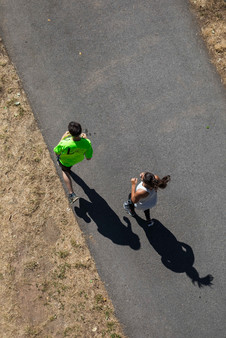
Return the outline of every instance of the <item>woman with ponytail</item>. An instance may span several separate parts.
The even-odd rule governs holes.
[[[156,205],[157,201],[157,193],[158,189],[165,189],[167,185],[170,180],[170,176],[168,175],[160,179],[159,176],[153,174],[149,172],[142,172],[140,175],[141,181],[137,186],[137,178],[131,178],[131,198],[123,204],[124,209],[132,216],[135,216],[135,208],[138,210],[143,210],[146,218],[147,225],[150,226],[154,225],[154,221],[150,217],[150,209]]]

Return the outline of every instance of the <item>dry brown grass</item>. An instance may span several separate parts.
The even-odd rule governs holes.
[[[0,104],[1,114],[0,133],[1,143],[0,147],[1,159],[0,163],[1,171],[1,203],[0,207],[1,227],[0,246],[1,250],[0,271],[0,296],[1,300],[0,315],[0,337],[49,337],[124,337],[122,330],[115,317],[112,304],[100,279],[96,270],[95,264],[88,250],[83,236],[70,209],[58,176],[41,134],[38,128],[16,73],[7,56],[2,44],[0,42]]]
[[[189,0],[192,6],[200,24],[201,30],[202,35],[205,41],[211,57],[212,62],[214,63],[221,77],[223,83],[226,85],[226,1],[222,0]]]

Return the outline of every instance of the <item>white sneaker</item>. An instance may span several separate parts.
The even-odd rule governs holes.
[[[154,220],[150,219],[152,220],[146,221],[147,226],[150,227],[154,225],[155,224]]]
[[[131,203],[128,201],[127,201],[123,203],[123,207],[130,216],[134,217],[135,216],[135,212],[131,210]]]
[[[69,202],[72,204],[80,198],[73,192],[74,193],[69,194],[68,199],[69,197]]]

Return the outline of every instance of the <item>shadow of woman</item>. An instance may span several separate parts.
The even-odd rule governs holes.
[[[84,220],[85,222],[90,223],[92,219],[96,223],[98,231],[104,236],[112,240],[113,243],[120,245],[127,245],[136,250],[140,250],[140,242],[139,238],[132,230],[130,221],[127,217],[123,217],[126,225],[122,223],[117,214],[112,210],[108,204],[94,189],[90,189],[84,181],[77,175],[71,171],[70,174],[72,178],[84,191],[88,197],[90,201],[88,201],[82,198],[79,199],[79,207],[74,208],[76,215]]]
[[[165,267],[177,273],[184,273],[191,279],[193,284],[197,283],[200,288],[204,286],[211,286],[212,284],[213,276],[209,274],[206,276],[201,278],[197,270],[193,266],[195,259],[194,254],[190,246],[182,242],[177,241],[176,237],[162,224],[158,220],[154,220],[155,222],[154,226],[150,227],[147,226],[143,219],[142,220],[137,214],[135,217],[138,223],[143,229],[150,243],[157,252],[161,257],[161,260]]]

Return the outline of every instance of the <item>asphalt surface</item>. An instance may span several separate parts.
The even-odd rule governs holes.
[[[94,146],[94,158],[90,161],[84,161],[74,168],[75,189],[82,198],[75,208],[79,225],[86,235],[90,249],[95,259],[99,273],[107,288],[125,332],[130,338],[163,337],[211,337],[224,338],[226,333],[225,260],[225,125],[225,91],[208,55],[186,1],[174,0],[92,1],[0,0],[0,31],[9,54],[17,69],[50,152],[67,128],[68,122],[72,120],[79,121],[87,132]],[[165,191],[160,191],[158,204],[151,215],[157,220],[155,228],[146,229],[140,215],[134,220],[125,214],[122,205],[130,190],[130,179],[146,169],[161,176],[170,174],[173,179]],[[208,283],[208,273],[214,277],[212,288]]]

